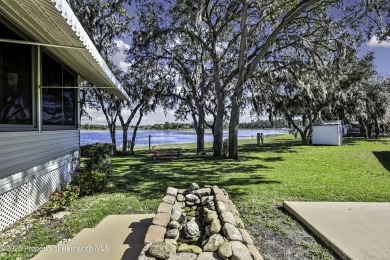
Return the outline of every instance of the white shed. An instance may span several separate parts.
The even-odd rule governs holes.
[[[316,121],[313,125],[312,144],[317,145],[342,145],[343,126],[341,120],[336,120],[332,121]]]

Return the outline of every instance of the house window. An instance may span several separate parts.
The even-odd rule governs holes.
[[[43,120],[43,125],[66,126],[76,126],[76,101],[77,103],[76,94],[77,92],[75,88],[66,88],[67,86],[72,87],[76,86],[76,75],[65,68],[46,53],[42,52],[42,82],[43,88],[42,92]]]
[[[0,124],[11,125],[32,125],[33,118],[32,111],[32,85],[31,50],[31,46],[9,43],[0,42]],[[21,38],[4,25],[0,23],[0,38],[21,40]]]

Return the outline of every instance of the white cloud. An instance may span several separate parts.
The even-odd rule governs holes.
[[[370,47],[383,47],[390,48],[390,43],[389,41],[385,41],[379,42],[377,37],[375,36],[374,36],[365,44],[368,45]]]
[[[119,40],[115,42],[117,46],[118,50],[112,57],[112,60],[114,64],[115,65],[123,71],[127,71],[127,68],[131,65],[124,60],[126,60],[126,56],[125,51],[129,49],[131,47],[122,40]]]

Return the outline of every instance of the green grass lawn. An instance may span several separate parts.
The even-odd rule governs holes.
[[[300,224],[285,212],[282,208],[283,201],[368,201],[386,202],[390,201],[390,139],[369,140],[345,138],[345,146],[301,146],[299,141],[286,135],[267,138],[264,145],[258,146],[255,139],[240,141],[240,161],[215,159],[211,156],[212,152],[208,150],[206,156],[195,156],[195,145],[180,145],[184,150],[184,158],[180,161],[152,163],[146,150],[137,150],[135,156],[113,157],[112,162],[113,175],[105,193],[79,199],[71,209],[71,216],[60,222],[54,222],[46,215],[39,212],[29,218],[34,224],[21,240],[6,236],[0,237],[0,242],[9,241],[10,244],[23,247],[55,244],[63,238],[71,238],[83,228],[96,226],[108,214],[154,213],[168,186],[185,188],[192,182],[196,182],[200,185],[217,185],[226,190],[241,212],[246,227],[253,237],[257,247],[266,259],[338,259],[302,228]],[[27,258],[35,254],[26,250],[19,252],[0,252],[0,257],[7,257],[13,260],[17,257]]]

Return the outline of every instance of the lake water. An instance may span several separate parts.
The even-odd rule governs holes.
[[[173,144],[196,143],[196,134],[194,130],[139,130],[137,133],[136,142],[136,146],[147,146],[149,141],[149,135],[151,135],[151,145]],[[96,143],[111,143],[111,139],[108,131],[81,131],[81,145]],[[245,129],[239,130],[238,137],[240,139],[256,139],[257,133],[261,132],[265,135],[285,134],[287,130],[285,129]],[[213,138],[211,130],[205,130],[205,142],[212,142]],[[117,145],[120,146],[122,145],[122,131],[117,131],[116,135]],[[132,135],[132,130],[128,132],[128,138],[130,142]],[[225,133],[224,131],[225,138],[228,138],[227,130]]]

